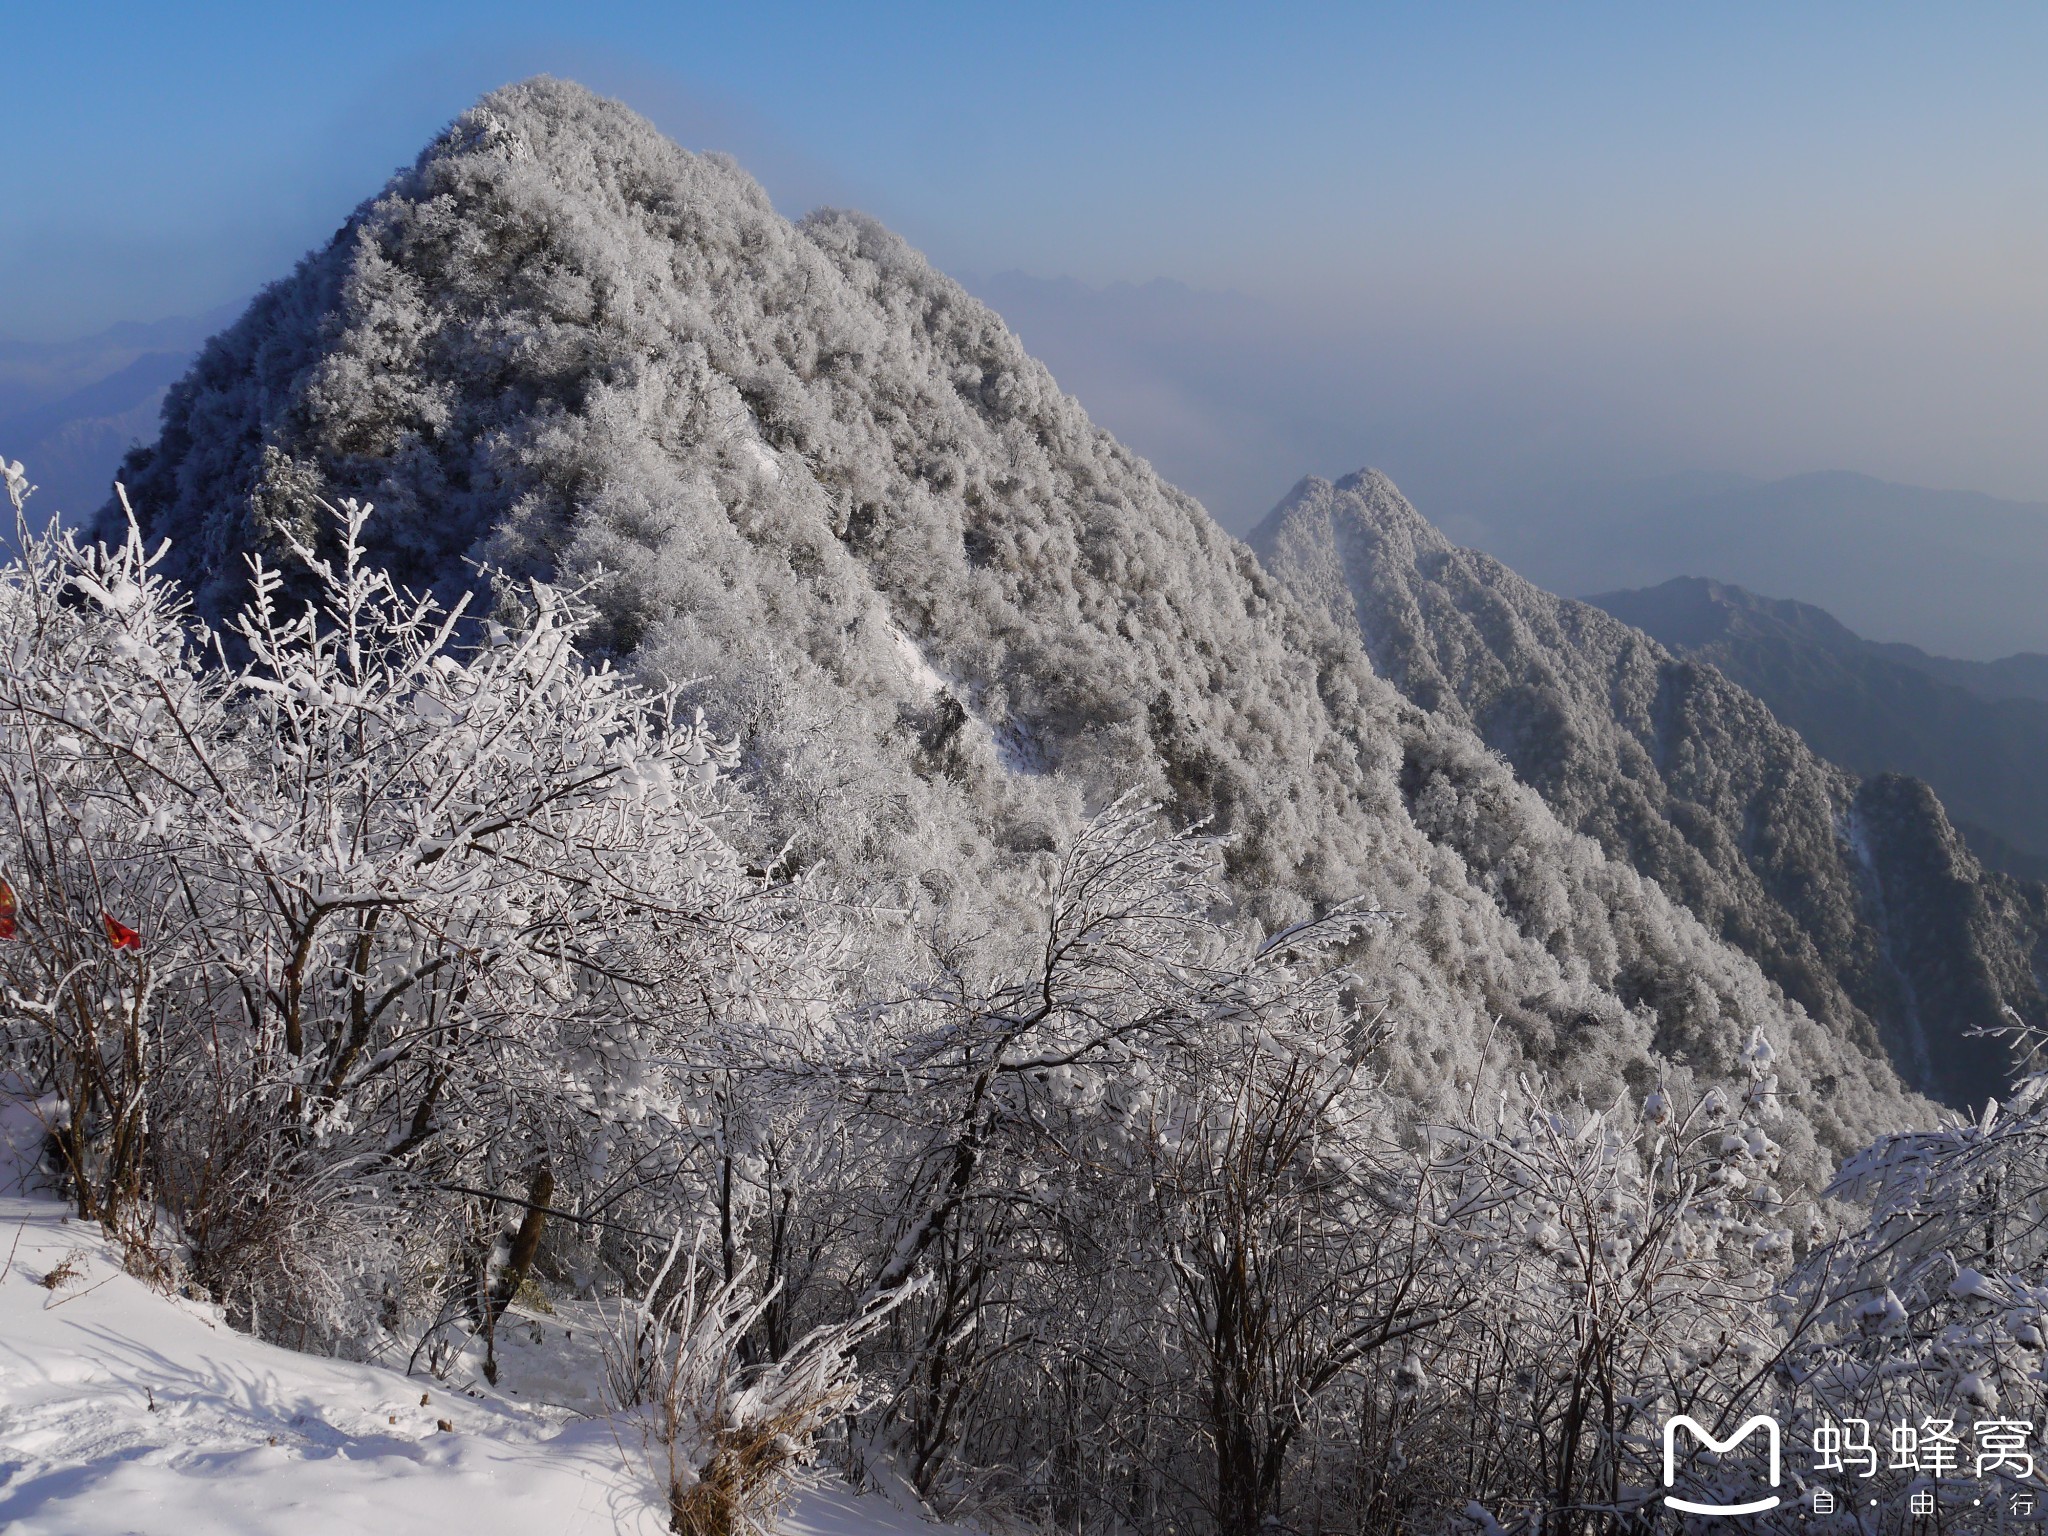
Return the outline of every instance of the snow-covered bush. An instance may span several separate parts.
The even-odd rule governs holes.
[[[884,1016],[896,1069],[869,1080],[863,1117],[890,1132],[895,1180],[879,1210],[891,1243],[870,1284],[887,1288],[923,1268],[932,1287],[903,1311],[895,1372],[901,1381],[884,1426],[908,1473],[929,1496],[960,1497],[973,1470],[1020,1458],[1035,1435],[1115,1441],[1107,1426],[1126,1417],[1129,1404],[1093,1395],[1135,1387],[1170,1324],[1169,1237],[1147,1212],[1163,1177],[1161,1144],[1213,1143],[1230,1116],[1225,1090],[1261,1052],[1312,1048],[1339,1080],[1366,1047],[1337,948],[1378,917],[1346,908],[1261,941],[1223,917],[1219,847],[1199,837],[1160,838],[1155,807],[1127,799],[1105,809],[1051,864],[1030,947],[935,954],[929,982]],[[1047,1402],[1041,1391],[1090,1351],[1102,1369],[1085,1404]]]
[[[1973,1424],[2041,1420],[2048,1395],[2048,1078],[2040,1066],[2041,1034],[2016,1025],[2011,1033],[2033,1060],[2005,1100],[1929,1129],[1888,1135],[1845,1161],[1828,1193],[1841,1202],[1839,1235],[1815,1248],[1794,1276],[1787,1300],[1810,1318],[1796,1355],[1798,1435],[1811,1443],[1813,1429],[1860,1419],[1872,1425],[1947,1423],[1968,1449]],[[1923,1471],[1916,1456],[1901,1465],[1881,1442],[1882,1465],[1873,1464],[1869,1489],[1883,1497],[1903,1495]],[[2008,1485],[2043,1494],[2032,1471]],[[1968,1475],[1968,1455],[1950,1469]]]
[[[1787,1202],[1775,1183],[1781,1155],[1768,1127],[1779,1118],[1771,1046],[1759,1035],[1747,1051],[1748,1088],[1738,1096],[1714,1088],[1685,1104],[1662,1085],[1639,1106],[1553,1107],[1529,1087],[1432,1134],[1430,1156],[1438,1181],[1451,1192],[1442,1217],[1456,1256],[1488,1298],[1437,1340],[1432,1372],[1446,1384],[1433,1405],[1438,1422],[1409,1431],[1412,1443],[1435,1436],[1466,1457],[1466,1487],[1510,1528],[1516,1510],[1548,1511],[1547,1529],[1595,1530],[1639,1516],[1663,1490],[1659,1432],[1666,1417],[1682,1413],[1709,1424],[1739,1421],[1776,1391],[1774,1372],[1789,1339],[1776,1303],[1780,1276],[1794,1254]]]
[[[860,1406],[864,1390],[852,1353],[862,1339],[878,1330],[915,1284],[878,1297],[852,1318],[812,1330],[770,1359],[751,1359],[750,1337],[764,1318],[777,1289],[754,1290],[751,1263],[721,1282],[701,1270],[698,1246],[685,1247],[678,1232],[638,1299],[616,1306],[605,1350],[608,1401],[628,1434],[639,1433],[639,1456],[662,1487],[677,1536],[766,1536],[774,1514],[807,1477],[816,1459],[819,1432]]]
[[[489,624],[406,593],[360,558],[367,508],[340,511],[338,560],[304,554],[312,600],[287,609],[277,573],[256,564],[251,602],[217,631],[196,623],[137,535],[111,549],[21,527],[21,557],[0,572],[0,838],[14,930],[0,951],[15,1044],[63,1095],[56,1142],[81,1211],[135,1238],[162,1212],[190,1273],[246,1320],[338,1341],[438,1300],[488,1329],[525,1275],[548,1207],[576,1205],[662,1149],[691,1113],[673,1067],[703,1023],[772,1012],[762,988],[801,972],[795,892],[750,871],[720,829],[733,815],[719,781],[723,749],[673,704],[576,655],[582,604],[537,582],[501,600]],[[517,1236],[496,1225],[501,1192],[524,1214]]]

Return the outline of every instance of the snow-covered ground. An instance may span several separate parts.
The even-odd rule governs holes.
[[[511,1319],[503,1391],[289,1352],[234,1332],[207,1306],[161,1295],[126,1273],[96,1227],[70,1219],[57,1200],[22,1187],[16,1150],[32,1126],[15,1108],[0,1123],[0,1457],[0,1529],[21,1536],[333,1536],[435,1536],[661,1532],[667,1524],[653,1485],[605,1420],[558,1405],[588,1393],[574,1364],[596,1354],[576,1349],[569,1325],[543,1317]],[[798,1497],[780,1521],[788,1536],[905,1536],[936,1531],[882,1499],[834,1488]]]

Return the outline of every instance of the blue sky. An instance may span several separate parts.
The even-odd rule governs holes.
[[[873,211],[951,270],[1232,289],[1262,318],[1210,324],[1198,302],[1149,341],[1091,344],[1086,325],[1042,321],[1050,361],[1112,427],[1157,416],[1161,462],[1217,430],[1208,411],[1236,378],[1264,380],[1215,408],[1271,442],[1267,458],[1194,486],[1215,501],[1254,503],[1291,454],[1328,473],[1390,458],[1455,500],[1455,479],[1618,474],[1701,467],[1770,475],[1828,466],[2048,500],[2048,447],[2032,440],[2048,395],[2048,8],[1809,6],[536,5],[499,3],[17,7],[7,29],[7,215],[0,223],[0,334],[48,339],[233,301],[284,269],[478,93],[545,69],[623,97],[688,145],[734,152],[789,213],[830,201]]]
[[[225,296],[315,240],[455,112],[493,84],[547,68],[626,97],[687,142],[737,152],[792,212],[822,200],[858,201],[950,263],[1073,275],[1341,293],[1365,305],[1475,300],[1483,278],[1501,308],[1595,274],[1669,304],[1671,278],[1714,270],[1814,283],[1862,238],[1900,245],[1958,274],[2008,241],[2039,251],[2048,9],[1732,6],[536,5],[500,4],[24,6],[8,26],[11,207],[4,240],[8,320],[20,329]],[[1876,280],[1897,252],[1837,275]]]

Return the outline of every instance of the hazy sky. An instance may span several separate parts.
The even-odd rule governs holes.
[[[1119,294],[1039,291],[1036,327],[1056,368],[1101,416],[1241,526],[1300,474],[1377,463],[1433,491],[1449,514],[1511,498],[1516,481],[1711,469],[1770,476],[1823,467],[2048,501],[2048,6],[1360,6],[490,4],[16,6],[6,29],[5,213],[0,218],[0,334],[45,339],[214,306],[280,273],[483,89],[545,69],[623,97],[688,145],[731,150],[791,214],[830,201],[873,211],[954,272],[1069,277],[1096,288],[1166,277],[1195,289],[1096,326]]]

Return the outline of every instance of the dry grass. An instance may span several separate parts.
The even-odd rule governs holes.
[[[676,1240],[641,1302],[621,1309],[604,1350],[611,1403],[639,1423],[644,1462],[665,1495],[675,1536],[765,1536],[775,1513],[803,1485],[817,1456],[819,1435],[859,1405],[863,1387],[853,1359],[854,1346],[882,1323],[907,1290],[869,1307],[855,1319],[813,1330],[777,1360],[747,1363],[746,1338],[776,1293],[755,1294],[747,1287],[748,1269],[719,1284],[700,1274],[694,1250],[672,1290],[667,1285],[681,1246]]]
[[[767,1420],[713,1433],[711,1454],[688,1482],[672,1477],[668,1492],[671,1531],[680,1536],[751,1536],[768,1528],[773,1516],[800,1484],[800,1475],[809,1464],[808,1445],[818,1426],[817,1415],[799,1406]]]
[[[53,1292],[82,1278],[84,1273],[84,1264],[80,1255],[75,1253],[67,1256],[51,1269],[41,1276],[37,1283],[45,1289]]]

